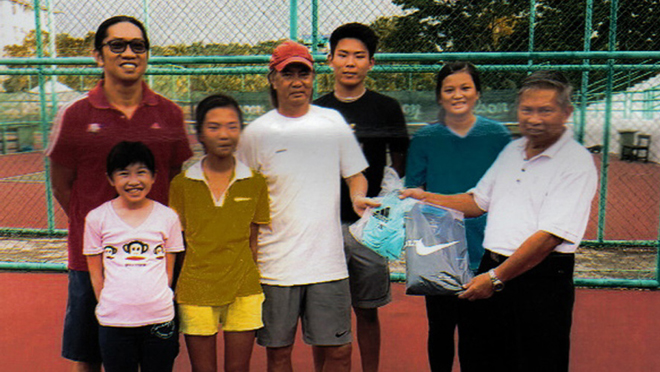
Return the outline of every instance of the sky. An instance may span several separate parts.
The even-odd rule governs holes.
[[[145,22],[145,13],[150,14],[147,23],[151,40],[153,45],[188,44],[192,42],[214,43],[232,43],[253,44],[261,41],[282,39],[289,36],[289,0],[146,0],[119,0],[109,1],[87,0],[50,0],[54,2],[56,33],[67,33],[75,37],[81,37],[90,31],[94,31],[103,20],[111,16],[121,14],[131,15]],[[389,0],[319,0],[319,34],[328,36],[335,27],[347,22],[371,23],[380,16],[389,16],[403,12]],[[311,0],[298,0],[298,37],[302,38],[311,34]]]

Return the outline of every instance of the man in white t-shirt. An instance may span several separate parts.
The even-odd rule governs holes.
[[[306,47],[292,41],[286,41],[275,49],[271,57],[269,78],[271,98],[276,108],[262,116],[246,127],[239,144],[238,155],[241,160],[264,175],[268,183],[272,224],[260,231],[258,250],[258,263],[265,295],[263,314],[265,327],[258,332],[258,344],[267,347],[268,371],[291,371],[291,356],[298,319],[302,321],[304,342],[312,345],[316,371],[350,371],[351,339],[351,303],[339,213],[340,182],[343,177],[348,185],[355,212],[361,215],[367,206],[379,205],[366,197],[368,183],[362,173],[368,165],[349,126],[338,112],[311,105],[314,74],[313,59]]]
[[[465,194],[449,195],[434,194],[417,189],[404,190],[403,195],[462,211],[469,218],[488,212],[484,243],[485,252],[479,270],[480,274],[466,285],[466,290],[459,298],[475,301],[476,316],[468,324],[479,332],[479,337],[465,341],[468,365],[461,365],[461,371],[568,371],[572,314],[574,299],[573,275],[575,251],[579,245],[588,224],[591,203],[596,191],[598,178],[592,155],[572,138],[572,132],[565,125],[573,111],[570,100],[572,88],[562,73],[553,71],[537,71],[524,80],[518,95],[518,120],[523,138],[510,143],[502,152],[474,189]]]

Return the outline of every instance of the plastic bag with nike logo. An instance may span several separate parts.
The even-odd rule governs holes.
[[[469,268],[469,262],[463,214],[457,211],[438,207],[418,202],[406,215],[405,223],[406,229],[406,293],[412,295],[453,295],[463,291],[462,286],[471,280],[473,275]]]

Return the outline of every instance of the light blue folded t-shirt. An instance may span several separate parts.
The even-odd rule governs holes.
[[[382,256],[394,260],[400,257],[405,241],[405,214],[418,202],[413,198],[399,199],[399,192],[395,191],[386,195],[381,202],[381,206],[374,209],[365,226],[362,232],[361,243]]]

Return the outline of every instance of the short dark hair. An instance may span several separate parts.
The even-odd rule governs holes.
[[[557,93],[557,102],[562,108],[567,109],[572,107],[571,99],[573,91],[573,87],[568,79],[561,71],[553,70],[538,70],[529,75],[524,79],[518,92],[518,102],[522,94],[530,90],[539,89],[546,89],[555,90]]]
[[[369,53],[369,57],[373,58],[377,48],[379,39],[375,32],[369,27],[360,23],[348,23],[339,27],[333,31],[330,37],[330,42],[331,54],[334,55],[337,44],[343,39],[350,38],[360,40],[366,47]]]
[[[107,36],[109,28],[114,25],[120,23],[127,22],[133,24],[141,30],[144,39],[148,50],[150,46],[146,30],[144,26],[140,21],[133,17],[123,15],[119,15],[107,19],[101,23],[97,29],[95,36],[94,43],[94,49],[100,52],[103,47],[103,41]]]
[[[207,97],[198,103],[195,112],[196,123],[195,127],[198,138],[201,134],[203,123],[207,113],[211,110],[217,108],[229,107],[235,110],[237,114],[242,128],[244,124],[243,119],[243,114],[237,101],[230,96],[218,93]]]
[[[154,176],[156,174],[155,161],[152,151],[142,142],[136,142],[122,141],[113,147],[107,157],[106,166],[106,172],[109,178],[116,171],[126,169],[129,165],[136,164],[142,164],[151,171]]]
[[[476,91],[481,94],[481,85],[479,72],[473,64],[469,62],[459,61],[451,62],[444,64],[440,71],[439,71],[437,75],[435,91],[436,97],[436,101],[439,101],[443,82],[448,76],[458,72],[466,72],[471,76],[475,86]]]

